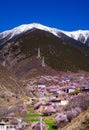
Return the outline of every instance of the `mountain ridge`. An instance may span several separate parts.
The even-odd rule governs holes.
[[[8,69],[13,70],[16,66],[16,71],[15,73],[19,72],[18,76],[22,72],[23,74],[24,70],[26,70],[31,71],[32,65],[32,63],[35,63],[33,57],[36,56],[37,56],[37,49],[40,48],[41,52],[41,56],[43,56],[45,57],[45,61],[48,66],[59,71],[61,70],[64,71],[71,70],[69,71],[84,70],[89,70],[89,53],[87,52],[83,49],[81,49],[80,44],[74,40],[73,39],[69,40],[64,40],[61,38],[54,36],[53,34],[43,30],[37,29],[32,29],[19,37],[16,39],[14,39],[3,46],[1,50],[1,63],[5,63],[5,65]],[[24,68],[23,68],[21,63],[23,60],[23,64],[26,63],[26,59],[32,59],[32,62],[26,64],[25,64]],[[20,65],[19,69],[17,72],[18,65]],[[65,35],[62,35],[64,39],[65,39]],[[29,65],[29,69],[28,67]],[[34,67],[36,67],[35,65]],[[23,70],[23,72],[21,71]],[[78,45],[79,44],[79,47]]]
[[[38,29],[43,30],[49,32],[58,37],[59,37],[60,39],[62,34],[66,35],[66,36],[74,39],[75,40],[80,41],[80,42],[85,44],[85,43],[89,44],[88,42],[89,40],[89,31],[87,30],[80,30],[69,32],[71,31],[65,31],[58,29],[50,27],[45,26],[38,23],[33,23],[31,24],[24,24],[14,28],[15,29],[5,31],[1,33],[0,34],[0,43],[1,45],[6,43],[7,41],[11,39],[17,35],[20,35],[27,32],[28,31],[35,28]]]

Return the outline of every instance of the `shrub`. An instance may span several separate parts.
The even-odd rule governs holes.
[[[81,109],[78,107],[73,108],[75,109],[78,114],[81,112]]]
[[[67,118],[69,122],[81,112],[81,109],[76,107],[77,108],[72,108],[71,110],[66,112],[67,116]]]
[[[48,106],[44,111],[43,109],[43,114],[46,115],[50,115],[54,113],[56,113],[56,109],[52,106]]]
[[[68,121],[67,116],[66,114],[61,113],[60,112],[56,118],[56,124],[58,125],[62,123],[64,123]]]
[[[69,101],[69,103],[65,108],[66,112],[67,110],[71,110],[71,109],[76,107],[82,109],[80,110],[84,110],[88,108],[89,106],[89,93],[83,93],[85,94],[82,93],[71,97]]]
[[[27,114],[28,112],[26,108],[25,108],[21,110],[20,110],[19,114],[22,115],[23,114]]]
[[[32,129],[33,130],[40,130],[40,122],[36,122],[34,123],[33,123],[31,127]],[[42,130],[45,130],[46,126],[43,121],[42,123]]]
[[[43,103],[39,102],[34,105],[34,109],[38,109],[41,105]]]
[[[81,91],[77,89],[75,89],[75,91],[70,93],[70,95],[78,95]]]

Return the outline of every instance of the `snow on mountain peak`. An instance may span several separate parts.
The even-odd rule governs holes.
[[[70,32],[64,31],[65,34],[70,37],[83,43],[87,43],[86,42],[89,37],[89,31],[87,30],[76,30],[78,31],[74,31]]]
[[[53,28],[42,25],[38,23],[31,23],[33,24],[28,24],[20,25],[19,27],[15,27],[14,29],[6,31],[2,33],[0,33],[0,44],[4,44],[5,42],[9,40],[15,36],[22,34],[34,28],[46,31],[51,33],[56,36],[61,38],[61,34],[65,34],[67,36],[79,41],[83,43],[87,43],[86,42],[89,37],[89,31],[87,30],[83,31],[83,30],[74,31],[70,32],[56,29],[57,28]]]
[[[33,23],[31,24],[25,24],[15,28],[12,30],[13,36],[15,34],[19,34],[27,31],[34,28],[47,31],[53,33],[54,33],[54,29],[40,24],[38,23]],[[56,32],[55,35],[57,35]],[[56,30],[57,30],[57,29],[56,28]]]
[[[3,40],[3,43],[2,44],[4,44],[5,43],[5,38],[6,38],[6,40],[9,40],[15,36],[26,32],[34,28],[36,28],[36,29],[40,29],[40,30],[48,31],[49,32],[55,35],[55,36],[59,36],[57,35],[57,29],[52,28],[42,25],[38,23],[32,23],[32,24],[24,24],[24,25],[20,25],[19,27],[16,27],[13,29],[12,30],[9,30],[2,33],[0,33],[0,40]],[[3,39],[4,39],[4,40]]]

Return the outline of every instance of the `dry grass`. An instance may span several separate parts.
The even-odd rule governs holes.
[[[65,127],[61,129],[60,128],[57,130],[89,130],[89,109],[83,112],[76,118],[71,121],[71,123],[70,123]]]
[[[9,91],[13,93],[17,93],[16,94],[18,93],[22,93],[21,85],[15,76],[4,67],[5,66],[0,65],[0,91]]]

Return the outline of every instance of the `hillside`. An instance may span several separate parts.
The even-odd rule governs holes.
[[[37,29],[35,29],[35,28],[31,30],[26,32],[23,36],[22,34],[18,39],[13,39],[13,42],[11,41],[3,46],[1,50],[0,59],[0,63],[5,62],[5,66],[13,72],[15,73],[13,74],[22,75],[27,73],[25,72],[32,71],[30,70],[34,68],[37,66],[32,67],[33,62],[34,64],[34,58],[32,57],[37,57],[37,52],[39,47],[41,51],[41,59],[43,55],[44,56],[46,65],[56,70],[61,71],[69,71],[67,70],[73,71],[84,70],[89,71],[89,60],[88,53],[87,53],[80,48],[82,47],[80,47],[75,44],[75,45],[70,42],[62,40],[62,39],[57,37],[50,33],[49,32]],[[29,61],[31,61],[31,65],[30,63]],[[35,64],[36,65],[39,63]]]
[[[18,94],[16,95],[21,94],[23,94],[23,89],[22,91],[21,85],[18,81],[16,77],[12,74],[10,74],[12,73],[8,71],[4,66],[0,65],[0,90],[1,94],[4,92],[8,93],[9,92],[10,92],[14,94]]]
[[[14,38],[16,39],[27,32],[33,29],[37,29],[45,31],[50,33],[57,37],[68,41],[77,42],[78,45],[78,43],[82,43],[81,45],[85,44],[89,45],[89,30],[84,30],[70,31],[72,32],[68,31],[60,30],[58,29],[46,26],[43,25],[38,23],[33,23],[29,24],[24,24],[14,28],[12,30],[8,30],[1,33],[0,34],[0,45],[2,45],[9,41],[10,40],[14,39]]]
[[[89,130],[89,109],[85,111],[80,114],[77,118],[73,119],[71,123],[70,123],[65,127],[61,130]],[[59,128],[59,130],[60,130],[60,129]]]

